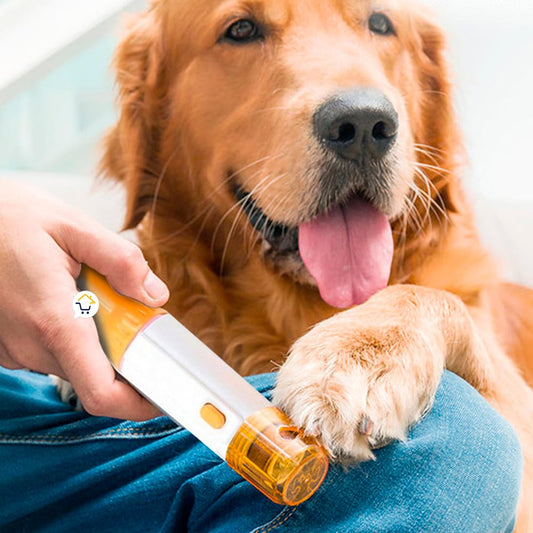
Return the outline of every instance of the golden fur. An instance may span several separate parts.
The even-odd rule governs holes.
[[[371,36],[365,23],[371,10],[370,1],[227,0],[153,0],[149,10],[134,20],[116,55],[121,117],[107,139],[102,171],[123,183],[128,195],[126,227],[137,227],[141,246],[154,270],[169,284],[172,296],[167,309],[241,373],[268,371],[282,364],[274,398],[309,432],[318,435],[333,454],[363,459],[371,457],[371,446],[401,437],[431,402],[444,366],[469,381],[515,427],[527,459],[518,529],[533,532],[532,509],[523,503],[533,499],[533,435],[532,430],[533,372],[533,291],[502,283],[492,261],[480,243],[458,176],[463,154],[454,117],[443,33],[422,10],[393,0],[379,3],[395,24],[395,37]],[[358,86],[380,87],[397,109],[400,122],[393,192],[379,206],[392,222],[396,249],[389,286],[359,307],[340,312],[324,303],[302,265],[290,257],[274,257],[231,193],[231,183],[236,179],[254,194],[263,211],[272,219],[296,225],[312,214],[318,154],[307,125],[315,107],[337,89]],[[218,39],[234,20],[253,17],[270,28],[266,40],[236,46]],[[371,436],[354,431],[367,418],[374,422]],[[351,424],[338,422],[333,404]]]

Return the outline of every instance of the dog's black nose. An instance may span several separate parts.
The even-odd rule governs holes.
[[[325,102],[319,107],[314,116],[315,135],[330,149],[345,159],[356,160],[364,153],[368,152],[375,158],[381,158],[389,151],[397,138],[398,124],[398,116],[392,104],[381,91],[371,88],[359,88],[351,90],[340,92]]]

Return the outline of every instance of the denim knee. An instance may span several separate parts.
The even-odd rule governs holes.
[[[453,374],[445,372],[432,409],[422,421],[412,428],[407,442],[397,442],[375,451],[376,460],[363,463],[349,470],[337,465],[332,466],[324,484],[314,497],[297,508],[285,511],[274,521],[255,531],[259,533],[272,530],[298,532],[319,530],[326,532],[382,532],[491,533],[512,531],[521,482],[522,456],[518,440],[510,425],[488,405],[486,401],[468,384]]]
[[[485,532],[512,531],[521,485],[523,466],[523,455],[516,433],[507,421],[493,409],[469,384],[450,372],[446,372],[443,377],[438,397],[431,416],[412,432],[413,444],[419,438],[433,438],[433,453],[437,456],[444,451],[446,457],[441,457],[435,472],[442,479],[447,477],[446,496],[450,501],[450,509],[456,509],[459,517],[463,504],[468,514],[461,525],[458,521],[456,531]],[[443,529],[433,528],[434,531],[445,531],[443,523]]]
[[[375,451],[376,459],[347,469],[333,464],[323,485],[311,499],[296,508],[281,508],[273,504],[218,461],[186,432],[173,430],[161,432],[158,438],[147,432],[146,424],[127,424],[139,428],[131,437],[125,437],[116,422],[72,412],[57,399],[57,394],[46,378],[25,373],[4,375],[0,372],[0,403],[0,424],[4,433],[3,462],[4,487],[9,487],[15,495],[28,491],[28,483],[41,503],[34,509],[30,498],[15,498],[20,516],[26,516],[25,525],[31,519],[43,529],[43,512],[50,520],[52,511],[67,497],[81,500],[72,505],[68,521],[50,531],[72,531],[79,522],[87,525],[90,516],[92,531],[110,523],[104,516],[112,514],[115,527],[134,522],[139,531],[156,530],[156,514],[174,531],[186,523],[187,530],[201,532],[272,531],[309,532],[395,532],[482,533],[511,531],[521,483],[522,455],[516,435],[507,422],[495,412],[475,390],[455,375],[445,372],[432,409],[423,420],[411,429],[407,442],[397,442]],[[251,384],[266,394],[272,388],[276,375],[250,377]],[[59,476],[69,488],[75,482],[76,492],[68,491],[57,501]],[[117,485],[121,498],[109,498],[106,480]],[[35,436],[58,434],[56,439],[37,442]],[[47,475],[35,476],[36,464]],[[85,439],[77,438],[81,427],[87,434]],[[151,520],[151,529],[144,526],[142,520]],[[23,464],[27,469],[27,477],[20,474]],[[49,509],[43,507],[43,500],[50,501]],[[126,512],[114,513],[116,505]],[[143,495],[148,492],[153,495],[148,501]],[[102,426],[114,430],[102,433]],[[148,502],[153,510],[147,514]],[[100,511],[87,514],[93,508]],[[4,526],[0,515],[0,530]]]

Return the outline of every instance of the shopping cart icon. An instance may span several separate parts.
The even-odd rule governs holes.
[[[99,304],[97,297],[92,293],[88,291],[78,294],[74,300],[73,304],[76,317],[88,318],[94,316],[98,310]]]

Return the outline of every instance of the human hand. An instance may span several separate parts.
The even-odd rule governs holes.
[[[158,411],[127,384],[116,379],[115,373],[100,345],[93,320],[76,320],[72,309],[72,299],[77,294],[76,281],[83,262],[104,275],[115,290],[152,307],[160,307],[168,300],[169,292],[164,283],[152,273],[139,247],[101,226],[84,214],[44,193],[6,180],[0,180],[0,365],[9,369],[27,368],[38,372],[53,374],[69,381],[85,409],[94,415],[134,420],[146,420],[159,415]]]

